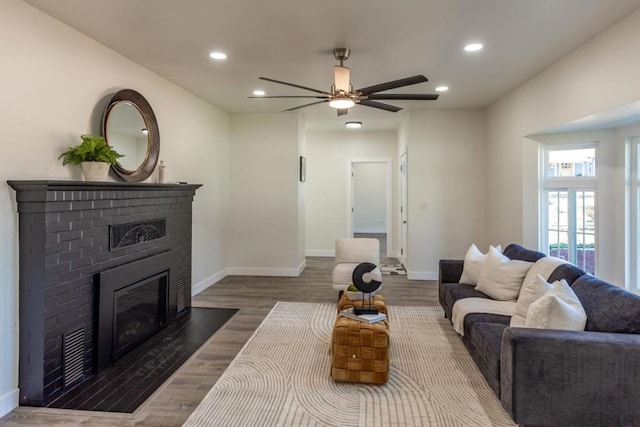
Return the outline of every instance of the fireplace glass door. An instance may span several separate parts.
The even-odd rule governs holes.
[[[112,357],[114,361],[164,327],[167,321],[168,307],[168,272],[165,271],[115,291],[114,296],[113,343]]]

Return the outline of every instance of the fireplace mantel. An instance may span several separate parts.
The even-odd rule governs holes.
[[[6,182],[16,191],[16,199],[18,203],[23,202],[62,201],[65,196],[71,197],[69,200],[87,200],[101,198],[105,195],[89,194],[89,192],[104,191],[140,191],[148,197],[154,196],[148,192],[157,191],[169,191],[174,190],[181,191],[185,190],[192,191],[195,195],[195,190],[202,186],[199,184],[138,183],[120,182],[100,182],[78,181],[34,180],[10,180]],[[75,194],[56,194],[53,192],[75,192]]]
[[[191,247],[192,201],[199,184],[159,184],[112,182],[11,180],[7,183],[15,190],[19,219],[19,315],[20,320],[19,371],[20,405],[46,406],[92,374],[96,370],[97,278],[101,272],[169,252],[175,260],[171,273],[176,281],[176,295],[171,295],[177,316],[191,306]],[[146,235],[120,246],[112,241],[116,230],[139,225],[144,228],[144,224],[161,225],[162,233],[146,240]]]

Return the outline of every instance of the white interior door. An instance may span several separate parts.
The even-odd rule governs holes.
[[[407,233],[408,229],[407,220],[407,154],[406,152],[401,155],[400,162],[400,169],[401,176],[400,178],[401,188],[400,219],[400,231],[401,229],[400,238],[400,255],[399,259],[402,264],[406,266],[407,252]]]
[[[384,163],[372,162],[353,164],[353,233],[387,234],[387,226],[386,175],[386,166]]]
[[[349,164],[349,170],[347,196],[348,204],[348,219],[347,223],[348,231],[347,235],[352,236],[356,233],[386,233],[386,247],[381,248],[384,255],[391,253],[392,234],[391,229],[391,201],[392,197],[391,186],[391,159],[350,159]]]

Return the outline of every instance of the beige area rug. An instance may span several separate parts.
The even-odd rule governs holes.
[[[330,359],[329,350],[332,327],[336,314],[335,304],[278,302],[228,368],[186,422],[185,426],[467,426],[510,426],[514,425],[485,381],[459,338],[439,307],[389,307],[391,335],[391,369],[389,382],[382,386],[334,382],[330,376]]]

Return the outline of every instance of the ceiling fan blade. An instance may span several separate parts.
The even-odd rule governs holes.
[[[327,99],[325,100],[323,100],[310,103],[295,107],[284,110],[282,111],[287,112],[292,111],[303,108],[321,103],[324,103],[330,101]]]
[[[401,110],[402,110],[402,108],[391,105],[378,102],[370,100],[361,100],[358,104],[393,112],[397,112]]]
[[[348,113],[348,109],[337,109],[337,115],[338,117],[349,114]]]
[[[378,92],[389,90],[402,87],[416,84],[429,81],[426,77],[422,75],[415,75],[415,76],[379,84],[367,87],[357,90],[359,92],[363,95],[367,95],[372,94]]]
[[[306,90],[307,90],[325,95],[331,95],[327,92],[323,91],[303,86],[291,83],[281,81],[264,77],[259,77],[259,79],[267,81],[281,84]]]
[[[368,99],[373,100],[437,100],[440,94],[372,94],[367,96]]]
[[[327,96],[288,96],[284,95],[286,96],[250,96],[247,98],[257,98],[255,99],[262,98],[301,98],[322,99],[329,99],[329,97]]]

